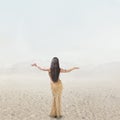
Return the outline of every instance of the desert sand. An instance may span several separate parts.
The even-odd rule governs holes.
[[[119,81],[114,80],[102,80],[98,79],[98,80],[90,78],[81,78],[73,76],[73,78],[68,79],[69,74],[64,77],[62,77],[62,80],[64,88],[63,92],[62,101],[62,111],[63,115],[62,120],[119,120],[120,118],[120,96],[119,91],[120,93]],[[53,120],[57,118],[50,118],[49,115],[50,110],[51,106],[52,96],[50,86],[50,82],[48,78],[46,77],[42,78],[38,77],[34,78],[35,77],[27,79],[29,78],[23,76],[21,77],[12,77],[14,76],[6,78],[1,78],[0,81],[0,120]]]

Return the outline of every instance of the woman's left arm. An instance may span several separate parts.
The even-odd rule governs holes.
[[[44,71],[48,71],[49,73],[50,69],[48,68],[43,68],[39,66],[35,63],[31,65],[34,66],[38,68],[40,70]]]

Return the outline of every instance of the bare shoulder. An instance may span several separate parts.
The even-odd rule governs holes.
[[[41,70],[50,72],[50,69],[48,68],[40,68]]]
[[[48,68],[47,71],[50,72],[50,68]]]
[[[60,68],[60,72],[63,73],[64,73],[68,70],[61,68]]]

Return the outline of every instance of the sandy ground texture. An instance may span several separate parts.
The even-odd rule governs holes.
[[[62,110],[63,116],[60,120],[120,120],[120,91],[119,82],[117,81],[103,81],[98,81],[87,79],[88,80],[80,78],[82,79],[78,81],[67,80],[63,81],[64,88],[63,92],[62,101]],[[12,80],[6,79],[8,80],[0,80],[0,120],[53,120],[57,118],[50,118],[49,115],[50,110],[51,106],[51,102],[52,98],[49,81],[45,82],[40,81],[36,80],[22,80],[22,81],[15,79],[16,80]]]

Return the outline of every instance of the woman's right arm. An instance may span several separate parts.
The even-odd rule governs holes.
[[[40,70],[44,71],[48,71],[49,73],[50,69],[48,68],[43,68],[39,66],[35,63],[31,65],[35,67],[36,67]]]
[[[60,71],[61,73],[65,73],[70,72],[76,69],[81,69],[78,67],[72,67],[74,68],[66,69],[62,69],[61,67]]]

